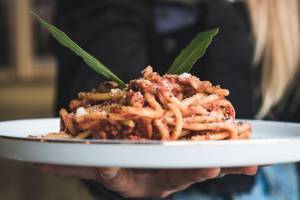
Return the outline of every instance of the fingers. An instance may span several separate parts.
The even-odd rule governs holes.
[[[135,170],[115,168],[94,168],[71,166],[49,165],[38,165],[39,169],[59,175],[64,176],[71,176],[83,179],[89,179],[98,181],[108,189],[116,192],[125,197],[138,197],[142,198],[147,197],[165,197],[177,191],[184,190],[192,184],[196,182],[199,182],[214,178],[220,177],[227,174],[241,174],[254,175],[257,171],[257,166],[251,167],[227,168],[219,169],[221,168],[200,169],[160,170]]]
[[[37,166],[40,170],[62,176],[74,177],[82,179],[86,179],[98,181],[108,189],[117,192],[123,196],[133,197],[137,196],[144,196],[145,193],[144,188],[148,188],[144,183],[143,187],[140,187],[139,183],[136,179],[135,173],[133,171],[124,169],[116,168],[102,168],[82,167],[74,166],[52,165],[48,165],[38,164]]]
[[[97,170],[96,168],[97,176],[96,178],[100,180],[100,179],[108,180],[115,179],[118,175],[119,177],[119,173],[121,173],[121,169],[119,168],[98,168]]]
[[[147,178],[138,178],[134,171],[128,169],[112,168],[102,168],[97,170],[98,172],[98,181],[108,189],[119,193],[121,196],[126,197],[147,197],[146,193],[147,194],[146,190],[148,189]]]
[[[220,168],[213,168],[209,169],[198,169],[178,170],[162,170],[160,174],[158,175],[157,176],[156,183],[153,183],[155,187],[161,190],[171,190],[184,188],[196,182],[202,182],[202,181],[214,178],[218,176],[220,172]]]
[[[220,168],[206,169],[179,170],[160,170],[158,173],[156,170],[152,170],[148,173],[144,170],[142,174],[137,173],[133,170],[119,169],[99,169],[99,180],[104,186],[110,190],[115,191],[125,197],[149,197],[153,196],[158,197],[164,197],[176,191],[182,190],[194,183],[217,177],[220,172]]]
[[[220,175],[221,177],[228,174],[240,174],[251,175],[255,175],[257,172],[257,168],[256,166],[252,166],[250,167],[243,167],[227,168],[222,168]]]
[[[256,166],[252,166],[254,167],[244,167],[240,168],[240,172],[243,174],[250,175],[252,176],[256,174],[258,169],[258,167]]]
[[[36,166],[42,171],[47,172],[62,176],[73,177],[84,179],[88,179],[95,180],[97,175],[97,173],[96,169],[89,167],[70,166],[56,165],[52,165],[46,164],[48,165],[40,164]]]
[[[36,165],[40,170],[62,176],[74,177],[82,179],[86,179],[98,181],[108,189],[117,192],[125,197],[133,197],[144,196],[145,192],[142,187],[138,187],[138,183],[135,179],[134,173],[130,170],[123,169],[117,168],[99,168],[70,166],[54,165],[40,165]]]

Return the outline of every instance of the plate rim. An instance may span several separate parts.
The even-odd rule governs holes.
[[[60,165],[65,165],[95,167],[105,167],[146,168],[155,169],[190,168],[227,167],[236,167],[256,165],[275,164],[300,161],[300,155],[295,150],[291,151],[292,148],[300,149],[300,139],[296,133],[292,137],[274,138],[256,138],[249,140],[233,140],[211,141],[151,141],[144,142],[123,140],[95,141],[91,142],[84,140],[60,140],[54,139],[41,142],[38,138],[17,137],[7,136],[0,136],[0,157],[6,159],[30,163],[40,163]],[[281,126],[291,125],[292,131],[298,131],[299,124],[295,123],[275,122]],[[278,150],[289,147],[287,156],[283,155],[274,154],[273,149]],[[37,120],[58,120],[58,118],[42,118]],[[22,127],[14,131],[22,130]],[[4,128],[1,134],[5,134]],[[63,155],[58,157],[61,151]],[[54,125],[53,121],[48,124]],[[262,120],[255,120],[259,123]],[[28,121],[34,119],[24,119]],[[265,149],[266,145],[270,148]],[[12,122],[17,120],[9,120]],[[208,159],[207,155],[211,155]],[[44,126],[39,126],[39,129]],[[241,150],[237,151],[238,147]]]
[[[100,139],[49,139],[38,137],[32,136],[34,137],[20,137],[16,136],[0,135],[0,139],[22,141],[28,141],[42,143],[64,143],[73,144],[71,143],[80,144],[102,144],[107,145],[105,144],[128,145],[156,145],[163,146],[161,145],[172,146],[179,146],[210,145],[223,144],[221,145],[246,144],[261,143],[286,142],[298,140],[300,141],[300,133],[298,137],[276,138],[265,138],[261,139],[253,138],[248,139],[226,140],[216,140],[194,141],[184,141],[180,140],[176,141],[149,140],[127,140],[105,139],[106,140]],[[252,122],[259,123],[270,123],[286,125],[291,126],[299,126],[300,129],[300,123],[279,121],[266,120],[244,119],[235,119],[238,121],[244,121],[252,123]],[[22,122],[40,120],[44,121],[53,120],[59,120],[59,118],[54,117],[52,118],[36,118],[18,119],[12,120],[0,121],[0,126],[4,123]]]

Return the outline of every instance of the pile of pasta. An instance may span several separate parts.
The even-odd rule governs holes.
[[[68,111],[65,109],[60,109],[61,129],[60,133],[51,133],[47,137],[62,138],[66,137],[77,138],[104,139],[152,140],[163,140],[167,141],[180,140],[213,140],[236,139],[248,139],[251,135],[251,128],[249,123],[235,121],[235,111],[233,106],[226,98],[229,94],[228,90],[220,88],[220,86],[213,86],[209,81],[202,81],[198,78],[187,73],[179,75],[166,74],[161,76],[157,73],[149,66],[142,71],[142,77],[131,81],[125,86],[120,86],[113,82],[105,82],[99,85],[99,87],[89,92],[82,92],[78,94],[78,98],[71,100]]]

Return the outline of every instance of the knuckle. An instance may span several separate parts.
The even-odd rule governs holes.
[[[192,184],[185,184],[187,185],[183,185],[177,188],[177,191],[181,191],[186,189]]]
[[[141,198],[144,196],[138,196],[131,194],[133,193],[126,192],[123,192],[119,193],[122,197],[127,198]]]
[[[156,197],[161,198],[165,198],[170,195],[170,192],[166,191],[162,191],[158,193]]]
[[[203,178],[206,179],[211,179],[219,176],[220,172],[220,171],[219,167],[218,169],[211,169],[206,171],[206,173],[205,173]]]
[[[222,178],[226,176],[227,174],[228,173],[222,172],[216,177],[218,178]]]
[[[252,176],[256,175],[258,170],[257,169],[256,167],[255,169],[253,169],[250,173],[249,171],[248,175]]]
[[[164,182],[163,187],[161,187],[161,190],[165,191],[173,189],[178,187],[179,186],[177,181],[173,180],[172,175],[173,174],[167,174],[167,175]]]
[[[144,198],[151,197],[151,194],[149,190],[144,190],[146,189],[136,187],[135,185],[132,185],[123,190],[119,190],[119,192],[118,192],[122,197],[129,198]]]

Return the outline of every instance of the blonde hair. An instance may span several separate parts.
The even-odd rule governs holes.
[[[286,93],[290,87],[299,69],[300,45],[299,16],[299,4],[298,0],[247,0],[247,5],[250,15],[252,25],[252,29],[255,41],[255,51],[254,62],[257,64],[262,62],[262,76],[261,83],[262,105],[256,117],[258,118],[262,118],[268,114],[272,107],[276,105]]]

